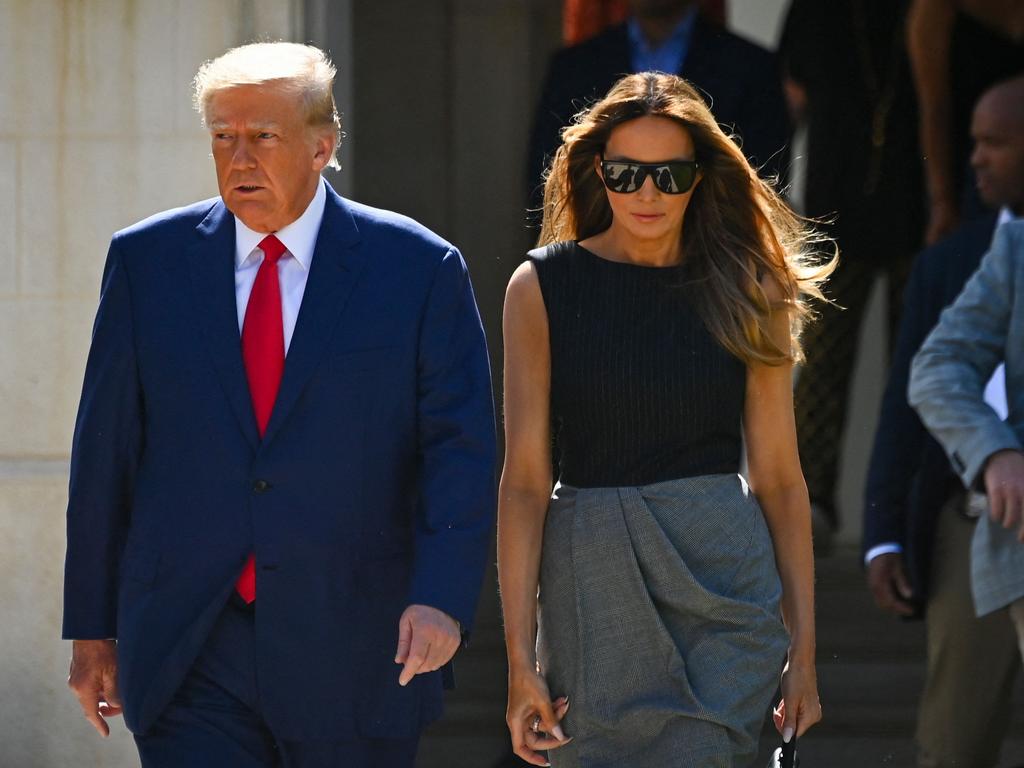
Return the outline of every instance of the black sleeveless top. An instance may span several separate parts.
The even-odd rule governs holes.
[[[741,454],[741,421],[746,389],[746,367],[708,332],[689,298],[696,289],[684,267],[647,267],[606,260],[569,241],[528,252],[537,272],[549,322],[551,357],[551,406],[552,428],[561,483],[581,487],[637,486],[695,475],[738,472]]]

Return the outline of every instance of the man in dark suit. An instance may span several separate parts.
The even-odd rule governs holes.
[[[694,0],[630,0],[631,19],[589,40],[557,52],[550,61],[531,135],[528,180],[531,198],[539,204],[538,190],[545,167],[560,143],[560,132],[583,106],[603,96],[619,78],[627,74],[653,69],[681,75],[704,93],[718,122],[741,136],[744,152],[756,166],[765,166],[765,173],[775,173],[784,167],[783,150],[790,134],[776,61],[771,53],[703,18]]]
[[[107,260],[72,451],[63,637],[74,639],[69,683],[97,731],[109,733],[105,717],[123,712],[146,767],[266,766],[411,768],[422,727],[440,715],[443,671],[471,626],[487,554],[494,502],[495,436],[487,351],[466,267],[456,248],[409,219],[342,199],[320,178],[323,167],[333,163],[340,128],[331,91],[335,69],[319,49],[287,43],[244,45],[203,66],[196,78],[196,103],[211,134],[220,197],[154,216],[114,235]]]
[[[1024,215],[1024,121],[1018,105],[1024,97],[1024,79],[996,86],[984,95],[975,109],[971,128],[975,143],[972,161],[983,201],[1000,211],[969,223],[918,256],[907,285],[897,344],[882,405],[865,493],[864,543],[869,585],[880,608],[905,617],[926,611],[928,671],[918,717],[919,766],[994,766],[1009,723],[1012,682],[1020,665],[1013,628],[1005,613],[976,618],[971,598],[969,551],[975,523],[970,514],[970,500],[941,447],[927,432],[906,398],[911,361],[939,319],[941,311],[954,301],[990,246],[997,223]]]

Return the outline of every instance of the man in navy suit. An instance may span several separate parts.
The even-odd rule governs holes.
[[[898,339],[883,400],[868,474],[864,515],[864,544],[869,584],[879,608],[903,616],[926,612],[928,667],[917,722],[920,767],[966,765],[986,768],[996,764],[1011,712],[1012,682],[1020,666],[1013,628],[1005,613],[976,618],[970,588],[970,548],[975,526],[970,499],[941,446],[929,434],[906,398],[912,359],[938,321],[943,309],[954,302],[992,243],[997,224],[1024,215],[1024,120],[1019,105],[1024,97],[1024,79],[1020,78],[990,88],[975,108],[971,126],[975,147],[971,158],[982,199],[998,211],[968,223],[918,256],[907,285]]]
[[[343,200],[320,177],[333,160],[340,132],[331,90],[335,70],[321,51],[305,45],[275,43],[242,46],[203,66],[196,78],[196,103],[210,132],[220,197],[152,217],[114,235],[109,251],[72,450],[63,637],[74,640],[69,684],[97,731],[109,733],[105,718],[123,711],[146,768],[169,766],[412,767],[421,728],[441,714],[443,670],[470,629],[487,556],[494,506],[495,433],[487,350],[466,267],[456,248],[408,218]]]
[[[538,205],[543,172],[561,141],[560,132],[586,104],[604,96],[614,83],[625,74],[655,69],[686,78],[705,95],[718,122],[741,137],[744,154],[758,167],[765,166],[765,173],[776,173],[784,168],[784,149],[790,133],[782,92],[781,75],[774,55],[701,16],[696,0],[630,0],[630,20],[582,43],[558,51],[550,60],[530,140],[528,182],[531,197]]]

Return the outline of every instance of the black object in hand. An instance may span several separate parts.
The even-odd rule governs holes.
[[[799,768],[800,763],[796,749],[796,739],[795,735],[791,740],[775,750],[769,763],[767,768]]]

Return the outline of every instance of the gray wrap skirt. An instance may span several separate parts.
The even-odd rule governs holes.
[[[545,523],[539,593],[538,660],[553,698],[567,694],[571,705],[562,726],[573,742],[548,754],[554,768],[745,768],[756,757],[758,737],[784,664],[789,639],[780,617],[781,588],[769,533],[759,505],[740,475],[722,474],[686,478],[637,487],[581,488],[559,485],[554,491]]]

